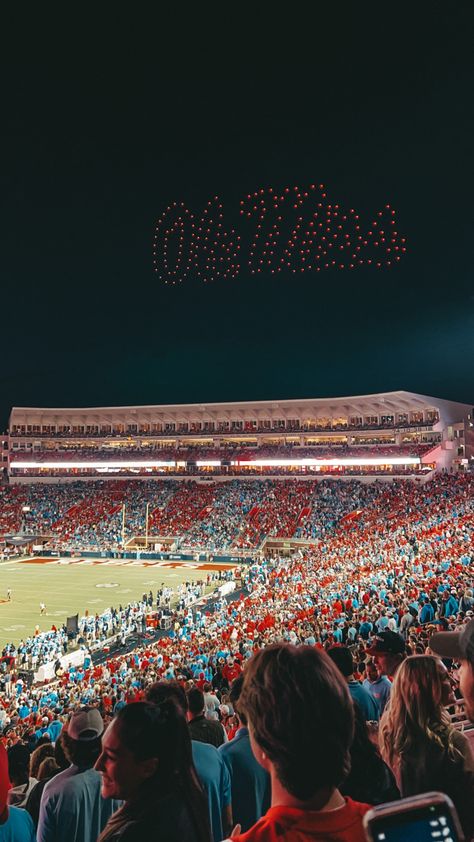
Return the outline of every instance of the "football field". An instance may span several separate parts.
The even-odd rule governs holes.
[[[88,608],[89,614],[101,613],[110,606],[124,606],[129,602],[140,599],[143,593],[152,590],[155,604],[156,592],[163,584],[175,590],[175,603],[177,587],[180,583],[188,581],[206,580],[210,570],[229,569],[224,565],[216,565],[203,563],[123,561],[117,559],[35,558],[28,560],[7,562],[0,564],[0,649],[8,642],[17,642],[33,633],[37,623],[42,631],[50,630],[52,624],[59,626],[70,616],[78,613],[80,618]],[[46,607],[46,613],[40,616],[40,605],[43,601]],[[11,601],[8,600],[8,589],[11,589]],[[215,583],[207,591],[215,588]]]

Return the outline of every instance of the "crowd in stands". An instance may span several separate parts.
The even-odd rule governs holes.
[[[211,612],[204,603],[180,604],[173,613],[171,630],[158,639],[100,664],[90,661],[79,672],[72,667],[50,685],[27,688],[16,677],[17,663],[10,665],[10,686],[1,693],[3,731],[0,758],[0,794],[7,817],[0,830],[22,826],[23,835],[2,837],[34,839],[35,823],[38,840],[75,839],[79,842],[157,838],[219,841],[238,825],[235,838],[250,842],[277,838],[363,840],[362,818],[371,805],[434,789],[447,793],[454,802],[467,840],[474,834],[474,762],[469,731],[460,724],[474,715],[474,476],[444,475],[423,486],[402,482],[372,489],[370,498],[357,484],[325,505],[353,515],[354,502],[365,505],[361,516],[337,518],[311,547],[294,551],[288,558],[258,559],[246,570],[246,590],[233,602],[221,597]],[[275,506],[296,511],[308,492],[289,485]],[[142,600],[142,614],[152,607]]]
[[[291,537],[312,541],[334,530],[343,518],[362,509],[365,518],[380,500],[393,499],[397,504],[407,496],[422,496],[424,492],[415,485],[398,481],[387,486],[381,483],[363,483],[353,480],[342,483],[331,481],[309,481],[301,483],[296,480],[255,482],[242,480],[207,484],[171,481],[102,481],[80,483],[11,485],[0,489],[0,536],[20,531],[50,537],[45,548],[62,551],[120,551],[128,539],[145,534],[148,511],[148,536],[174,537],[181,547],[199,547],[214,553],[240,548],[257,549],[267,537]]]

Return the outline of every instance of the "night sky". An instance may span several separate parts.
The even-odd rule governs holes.
[[[62,19],[40,17],[4,27],[1,142],[2,332],[0,418],[4,429],[11,406],[89,406],[337,396],[403,389],[473,402],[474,294],[472,279],[473,165],[473,17],[470,3],[421,3],[413,4],[331,4],[329,13],[321,4],[292,5],[292,18],[236,4],[208,20],[179,13],[175,18],[113,11],[109,18],[74,19],[71,8]],[[399,265],[378,270],[372,266],[307,274],[251,275],[244,259],[239,277],[207,284],[192,274],[181,286],[165,286],[153,272],[152,245],[156,220],[171,200],[182,201],[197,215],[214,194],[221,198],[229,224],[238,223],[239,201],[256,188],[304,186],[324,182],[329,200],[354,209],[368,220],[388,202],[396,210],[398,230],[407,238],[407,253]]]

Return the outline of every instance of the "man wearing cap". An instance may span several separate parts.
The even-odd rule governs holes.
[[[103,799],[101,795],[101,776],[93,767],[101,751],[101,738],[104,728],[103,721],[99,711],[92,707],[84,707],[74,712],[67,726],[64,727],[62,739],[64,751],[71,764],[68,769],[58,774],[47,783],[44,789],[41,801],[37,837],[38,842],[95,842],[112,814],[120,806],[120,802],[110,799]]]
[[[461,631],[439,632],[432,635],[429,641],[431,651],[443,658],[450,658],[460,663],[459,674],[461,692],[465,701],[466,710],[470,719],[474,722],[474,620],[470,620]]]
[[[390,630],[379,632],[364,652],[372,656],[382,675],[393,678],[400,665],[406,657],[406,648],[404,639],[401,635]]]

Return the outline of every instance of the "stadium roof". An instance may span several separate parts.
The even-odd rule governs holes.
[[[65,408],[13,407],[10,417],[10,425],[22,423],[59,423],[68,419],[84,422],[95,420],[103,423],[110,420],[132,423],[138,420],[148,421],[202,420],[206,417],[212,420],[242,418],[306,418],[315,413],[335,416],[339,413],[343,415],[370,414],[378,415],[436,409],[446,422],[454,422],[460,420],[472,409],[470,405],[401,390],[366,395],[325,398],[313,398],[210,403]]]

